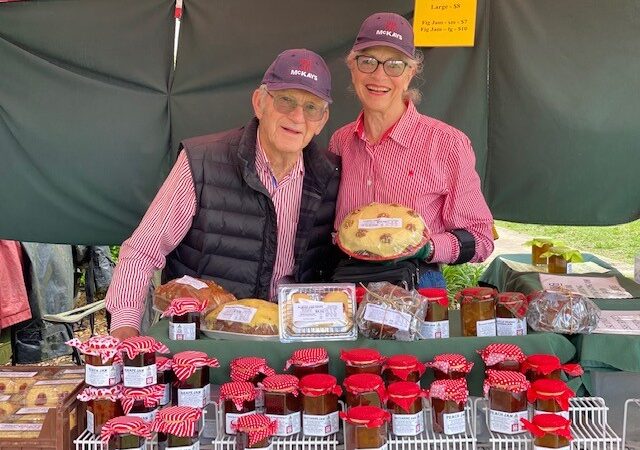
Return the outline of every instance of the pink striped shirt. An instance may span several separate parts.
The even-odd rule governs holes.
[[[419,113],[410,101],[406,112],[377,144],[369,144],[364,133],[363,113],[353,122],[344,126],[334,133],[330,141],[329,150],[341,156],[343,168],[335,221],[336,228],[350,211],[372,202],[405,204],[421,214],[430,230],[434,249],[432,261],[446,263],[454,262],[459,254],[459,243],[456,237],[447,231],[463,227],[476,238],[476,252],[471,262],[477,262],[485,259],[493,252],[492,217],[481,191],[479,177],[475,169],[475,157],[469,139],[460,131],[442,122]]]
[[[111,284],[106,296],[106,307],[112,313],[111,330],[126,326],[132,327],[139,330],[144,309],[150,279],[154,271],[165,267],[166,256],[177,247],[189,230],[197,210],[195,189],[192,175],[186,153],[182,151],[172,169],[134,233],[122,245],[117,266],[114,272]],[[294,247],[300,207],[304,174],[304,164],[301,155],[291,172],[277,183],[268,161],[258,139],[256,153],[256,168],[258,176],[271,196],[277,216],[277,249],[270,289],[271,298],[275,298],[277,285],[285,278],[292,275],[294,266]]]

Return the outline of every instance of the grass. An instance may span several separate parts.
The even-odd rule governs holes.
[[[497,226],[502,227],[534,237],[548,237],[560,240],[569,246],[581,251],[597,254],[627,264],[633,265],[635,256],[640,254],[640,220],[625,224],[613,226],[550,226],[530,224],[523,224],[501,221],[496,221]]]

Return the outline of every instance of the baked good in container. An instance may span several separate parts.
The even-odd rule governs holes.
[[[278,305],[261,299],[243,299],[225,303],[219,306],[206,315],[204,329],[211,331],[219,331],[251,335],[270,336],[278,336]]]
[[[235,296],[224,289],[223,287],[211,280],[199,279],[188,276],[172,280],[156,288],[154,292],[153,300],[155,309],[159,311],[164,311],[175,298],[187,297],[208,302],[205,311],[209,311],[217,307],[221,304],[236,300]]]
[[[338,230],[336,242],[342,251],[355,258],[363,260],[376,261],[389,260],[412,255],[429,241],[429,232],[422,217],[413,209],[397,204],[371,203],[348,214],[343,220]]]

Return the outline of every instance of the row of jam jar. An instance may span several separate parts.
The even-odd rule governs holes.
[[[467,287],[456,294],[456,301],[460,304],[461,330],[461,336],[518,336],[527,334],[526,314],[528,305],[528,299],[524,294],[517,292],[506,292],[498,293],[495,289],[480,287]]]

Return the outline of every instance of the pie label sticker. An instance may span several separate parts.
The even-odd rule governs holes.
[[[403,228],[403,222],[401,218],[377,218],[375,219],[359,219],[358,224],[358,229],[369,229],[392,228]]]

